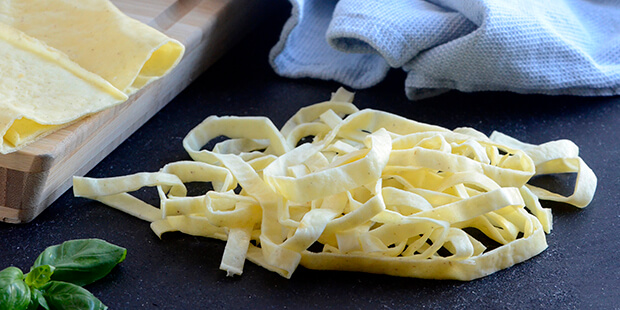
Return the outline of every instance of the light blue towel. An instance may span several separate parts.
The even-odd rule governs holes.
[[[405,90],[408,97],[413,100],[428,97],[453,89],[466,92],[483,91],[509,91],[521,93],[558,94],[589,96],[620,95],[620,0],[339,0],[290,0],[293,6],[292,15],[285,25],[279,42],[273,48],[270,55],[271,65],[278,74],[288,77],[310,77],[337,81],[353,88],[365,88],[376,84],[384,78],[390,68],[403,68],[407,73]]]

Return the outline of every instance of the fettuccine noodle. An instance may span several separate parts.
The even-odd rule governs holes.
[[[578,147],[567,139],[539,145],[526,144],[497,132],[489,137],[471,128],[447,129],[414,121],[388,113],[369,109],[360,111],[352,104],[353,94],[340,88],[329,101],[302,108],[279,130],[265,117],[210,117],[193,129],[183,140],[183,145],[193,160],[168,164],[159,171],[105,179],[74,177],[74,195],[94,199],[150,222],[152,230],[159,236],[173,230],[227,241],[220,268],[231,274],[241,274],[246,259],[289,279],[299,265],[312,269],[358,271],[419,278],[470,280],[485,276],[531,258],[547,248],[545,234],[553,228],[551,211],[541,206],[539,199],[555,200],[583,207],[590,203],[596,187],[596,176],[578,155]],[[567,198],[527,183],[534,175],[567,173],[578,173],[574,193]],[[160,199],[159,208],[146,204],[128,193],[144,186],[157,186]],[[185,183],[189,182],[211,182],[213,189],[200,196],[188,197]],[[217,144],[211,151],[202,148],[220,135],[230,138]],[[490,249],[485,239],[493,240],[497,245]],[[298,143],[313,138],[311,143]]]

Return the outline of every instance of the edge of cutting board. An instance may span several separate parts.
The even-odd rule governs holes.
[[[17,152],[0,156],[0,221],[11,223],[24,223],[32,220],[50,205],[72,185],[72,175],[84,175],[169,102],[248,31],[252,24],[261,18],[266,8],[265,1],[245,0],[111,0],[126,14],[149,25],[182,42],[186,47],[186,54],[174,70],[162,78],[148,85],[133,95],[123,104],[87,117],[36,142]]]

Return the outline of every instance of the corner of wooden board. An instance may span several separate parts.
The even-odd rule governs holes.
[[[14,170],[0,167],[0,221],[12,223],[23,223],[31,221],[47,207],[37,203],[40,201],[42,193],[38,189],[44,186],[48,176],[49,170],[37,172],[27,172]]]

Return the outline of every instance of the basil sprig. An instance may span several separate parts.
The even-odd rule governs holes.
[[[18,267],[8,267],[0,272],[0,310],[18,310],[25,309],[29,310],[41,307],[45,309],[108,309],[101,301],[81,286],[88,284],[100,279],[109,273],[116,265],[124,260],[126,256],[126,249],[99,239],[80,239],[65,242],[59,245],[49,247],[39,255],[29,273],[25,275]]]

